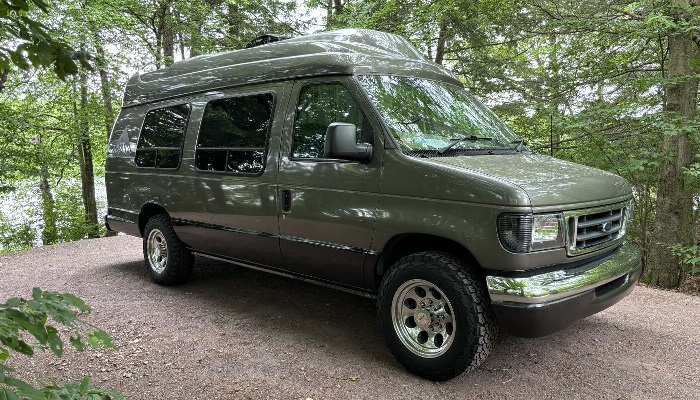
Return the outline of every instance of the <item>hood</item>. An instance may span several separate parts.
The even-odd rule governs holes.
[[[597,169],[543,155],[518,153],[505,155],[487,155],[452,157],[441,157],[431,158],[430,162],[436,163],[471,171],[475,171],[498,179],[508,181],[524,190],[530,199],[532,207],[541,207],[611,200],[631,196],[632,192],[632,187],[625,179],[617,175]]]

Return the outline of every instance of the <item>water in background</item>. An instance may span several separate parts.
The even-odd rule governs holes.
[[[43,218],[41,206],[41,196],[37,181],[24,181],[16,184],[16,190],[0,196],[0,221],[4,226],[5,230],[16,231],[28,226],[35,232],[34,247],[42,246],[41,235],[43,227]],[[102,223],[106,214],[106,189],[104,177],[95,177],[95,187],[98,216],[98,223]],[[81,194],[80,180],[73,178],[63,179],[59,188],[52,188],[57,201],[60,201],[58,191],[77,193],[77,199],[81,199]],[[0,254],[5,249],[0,241]],[[80,207],[82,211],[82,201]]]

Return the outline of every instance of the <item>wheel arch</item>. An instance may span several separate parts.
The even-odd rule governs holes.
[[[401,258],[407,255],[419,252],[428,251],[441,251],[450,253],[466,261],[469,266],[476,272],[483,276],[483,269],[470,251],[463,245],[451,239],[435,235],[416,233],[406,233],[397,235],[391,238],[384,247],[374,269],[374,287],[377,288],[382,278],[393,264]]]
[[[158,204],[154,203],[146,203],[141,209],[138,219],[138,226],[141,236],[143,236],[145,227],[149,219],[155,215],[160,214],[164,214],[167,216],[169,216],[168,212],[166,211],[164,207]]]

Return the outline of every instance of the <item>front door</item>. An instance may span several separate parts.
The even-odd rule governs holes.
[[[367,256],[372,254],[371,248],[381,175],[381,144],[367,116],[368,110],[354,81],[349,77],[297,80],[293,91],[281,143],[279,177],[280,219],[280,246],[287,269],[325,280],[349,286],[361,288],[365,286],[363,267]],[[358,141],[373,143],[374,147],[374,158],[368,163],[323,158],[324,140],[327,127],[334,122],[353,123],[358,129]]]

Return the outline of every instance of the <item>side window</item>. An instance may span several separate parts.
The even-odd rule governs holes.
[[[324,142],[326,130],[331,123],[336,122],[353,123],[357,128],[358,142],[362,136],[362,131],[364,116],[360,108],[344,85],[340,83],[331,83],[327,84],[313,84],[305,86],[301,89],[297,106],[294,128],[292,150],[292,158],[324,158]]]
[[[204,171],[213,171],[244,174],[259,174],[264,170],[266,146],[271,122],[274,100],[272,93],[267,93],[214,100],[207,103],[202,120],[196,150],[196,169]]]
[[[174,169],[180,165],[182,144],[190,113],[190,107],[187,103],[147,111],[137,146],[135,162],[138,167],[155,168],[165,168]]]

